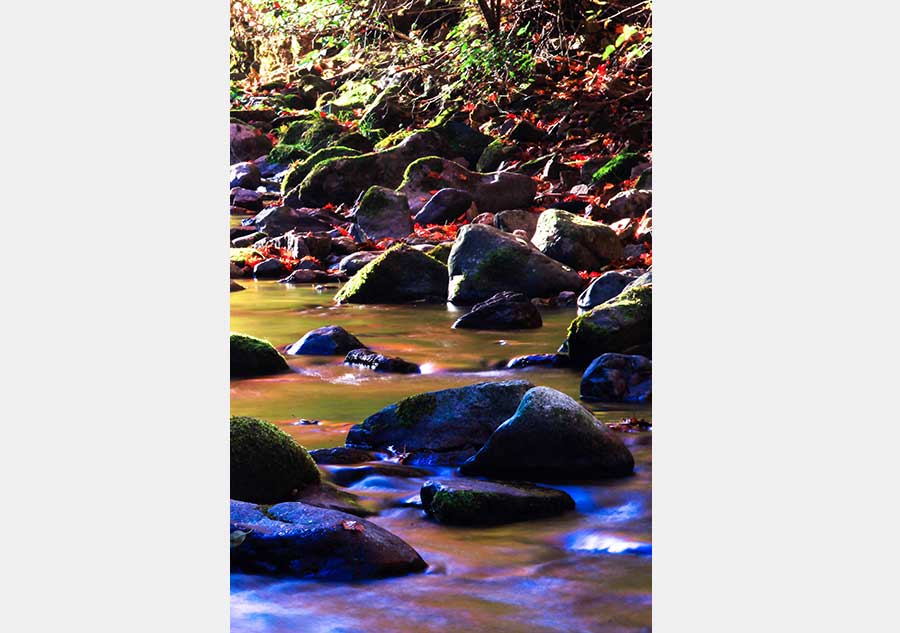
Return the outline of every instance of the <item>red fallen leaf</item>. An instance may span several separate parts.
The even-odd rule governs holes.
[[[334,209],[334,205],[332,203],[328,203],[321,208],[324,210],[330,210]]]
[[[492,93],[488,95],[487,99],[492,102],[496,102],[498,98],[498,97],[497,93]]]
[[[441,173],[433,170],[426,173],[426,177],[434,179],[440,179],[441,177]]]
[[[429,190],[429,192],[427,192],[433,196],[439,191],[436,189],[432,190]]]
[[[471,102],[468,103],[467,103],[462,107],[462,111],[466,112],[470,112],[474,110],[475,108],[475,104]]]
[[[365,531],[365,527],[359,522],[354,520],[342,520],[341,524],[343,529],[349,531],[356,531],[361,532]]]

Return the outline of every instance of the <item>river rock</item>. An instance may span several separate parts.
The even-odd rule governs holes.
[[[555,516],[575,509],[575,502],[566,492],[549,488],[527,484],[508,484],[486,481],[455,478],[428,481],[421,488],[420,495],[425,513],[441,524],[474,526],[479,525],[496,525]]]
[[[294,284],[296,285],[314,283],[329,283],[342,280],[338,276],[327,273],[321,270],[317,270],[298,268],[293,271],[286,277],[279,280],[279,283]]]
[[[484,149],[476,164],[476,170],[480,172],[492,172],[498,169],[503,162],[515,159],[521,155],[521,151],[517,145],[506,142],[500,139],[495,139],[488,145]]]
[[[634,460],[629,450],[616,435],[575,400],[556,390],[546,387],[536,387],[526,393],[513,416],[498,427],[478,453],[461,465],[460,472],[467,475],[478,475],[495,478],[534,481],[575,480],[592,480],[629,475],[633,472]]]
[[[440,155],[447,151],[446,143],[433,131],[422,131],[410,135],[397,145],[387,150],[348,157],[334,158],[318,163],[297,188],[297,206],[321,207],[328,203],[336,204],[353,204],[361,193],[375,184],[394,189],[401,184],[406,168],[410,163],[423,156]]]
[[[527,296],[521,293],[505,291],[497,294],[485,301],[474,305],[469,313],[462,316],[453,324],[453,328],[483,329],[488,330],[527,329],[538,328],[542,326],[542,319],[540,313]]]
[[[588,287],[579,296],[577,302],[578,308],[585,311],[597,306],[613,298],[622,292],[621,291],[644,272],[640,269],[627,269],[618,271],[607,271],[592,281]]]
[[[623,255],[623,247],[616,233],[607,226],[562,210],[548,209],[539,216],[532,242],[540,251],[553,258],[578,270],[598,270],[613,260],[621,259]]]
[[[316,449],[308,452],[317,464],[329,465],[334,464],[340,465],[351,464],[355,464],[374,460],[376,457],[373,453],[360,449],[342,446],[334,448]]]
[[[257,212],[263,209],[263,194],[256,191],[239,187],[235,187],[230,192],[230,199],[231,205],[237,207]]]
[[[428,201],[415,216],[414,221],[421,226],[426,226],[430,224],[439,225],[451,222],[465,213],[473,203],[473,199],[470,193],[461,189],[445,188],[437,191]]]
[[[546,139],[546,133],[538,128],[527,120],[520,119],[510,131],[507,138],[513,141],[530,142],[538,142]]]
[[[576,271],[545,255],[525,240],[502,231],[492,226],[475,224],[462,227],[458,233],[448,261],[449,277],[449,300],[455,304],[462,305],[473,304],[488,299],[498,292],[507,291],[521,292],[529,297],[542,297],[553,296],[564,290],[579,290],[584,283]]]
[[[397,244],[359,270],[340,290],[335,296],[337,303],[401,303],[419,300],[446,300],[448,280],[447,268],[441,263],[425,254],[405,244]]]
[[[651,399],[652,385],[652,363],[649,358],[638,355],[627,355],[615,353],[607,353],[597,357],[588,367],[581,378],[580,393],[582,399],[606,402],[646,402]]]
[[[229,187],[233,188],[237,187],[252,190],[259,186],[261,182],[261,174],[259,168],[252,162],[247,161],[235,164],[230,167],[229,182]]]
[[[617,155],[594,172],[591,177],[592,183],[596,185],[602,185],[607,183],[616,184],[631,177],[632,169],[645,162],[644,157],[636,153],[627,152]]]
[[[306,450],[273,424],[255,418],[233,416],[230,420],[230,480],[231,496],[236,499],[258,503],[275,503],[296,498],[298,491],[306,487],[320,482],[320,472]]]
[[[369,240],[376,242],[384,238],[399,238],[408,236],[412,231],[412,224],[408,202],[405,195],[396,192],[390,189],[376,185],[369,188],[360,201],[356,213],[356,221],[354,229],[361,241]]]
[[[268,258],[256,264],[253,268],[253,277],[260,279],[277,279],[282,277],[288,272],[286,267],[278,258]]]
[[[253,160],[268,153],[273,147],[272,141],[258,129],[242,122],[232,120],[230,124],[230,164]]]
[[[492,141],[492,137],[482,133],[461,121],[451,118],[432,128],[447,142],[450,158],[462,158],[470,165],[475,165],[485,149]]]
[[[608,222],[618,220],[624,218],[640,218],[646,210],[652,206],[652,192],[648,190],[643,190],[633,189],[620,192],[608,201],[605,207],[601,209],[599,215],[601,219]]]
[[[284,352],[290,355],[344,355],[353,350],[365,347],[358,339],[343,328],[339,326],[330,325],[307,332],[302,338],[288,347]]]
[[[317,151],[288,170],[281,182],[281,191],[285,196],[285,204],[292,206],[298,206],[298,196],[296,189],[316,165],[328,159],[360,155],[359,151],[343,146],[331,146]]]
[[[234,292],[244,290],[245,288],[236,282],[232,280],[230,280],[230,292]]]
[[[246,335],[231,332],[230,339],[230,373],[232,378],[260,376],[285,372],[290,369],[285,360],[268,341]]]
[[[498,228],[509,233],[519,230],[523,231],[529,241],[534,234],[539,218],[539,214],[520,209],[514,210],[507,210],[496,214],[494,218],[494,225]]]
[[[316,216],[314,209],[301,208],[297,209],[283,205],[276,207],[271,207],[262,211],[251,219],[244,222],[249,226],[253,226],[271,236],[279,236],[291,230],[302,232],[315,231],[326,231],[332,228],[329,222]]]
[[[576,366],[584,367],[600,355],[609,352],[621,353],[635,346],[644,345],[651,343],[652,317],[652,282],[645,285],[634,286],[625,290],[615,298],[594,308],[575,318],[570,325],[565,345]]]
[[[561,353],[550,353],[548,354],[535,354],[516,357],[507,362],[505,366],[506,369],[524,369],[530,367],[566,368],[571,366],[571,360],[567,354]]]
[[[366,418],[363,422],[352,427],[348,433],[346,445],[367,449],[386,449],[390,447],[400,451],[442,453],[454,451],[469,451],[466,457],[479,448],[499,425],[513,414],[522,397],[534,385],[522,380],[499,382],[484,382],[467,386],[417,394],[390,405]],[[410,463],[421,463],[415,459]]]
[[[278,503],[264,510],[255,504],[232,500],[230,527],[232,533],[238,530],[246,534],[242,540],[231,548],[231,566],[233,571],[346,581],[402,575],[424,570],[427,565],[413,548],[397,536],[370,522],[347,513],[320,508],[297,502]]]
[[[407,374],[420,373],[420,367],[415,364],[398,357],[388,357],[368,349],[355,349],[347,353],[343,364],[371,369],[378,372]]]
[[[432,197],[434,191],[446,188],[460,189],[470,192],[479,210],[493,212],[530,206],[533,202],[537,190],[535,181],[524,175],[505,172],[484,174],[470,171],[461,165],[446,159],[434,156],[414,160],[407,168],[402,182],[397,189],[407,196],[412,214],[416,215]]]
[[[343,257],[338,266],[339,271],[348,275],[353,275],[360,270],[367,264],[380,256],[382,253],[378,251],[359,251]]]
[[[296,145],[308,152],[315,152],[331,144],[333,140],[345,133],[343,126],[335,120],[315,114],[289,123],[287,130],[281,139],[278,145]]]
[[[258,231],[253,231],[252,233],[236,238],[231,241],[231,248],[245,248],[253,246],[256,243],[267,238],[265,233]]]

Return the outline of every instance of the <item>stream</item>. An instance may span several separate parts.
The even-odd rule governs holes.
[[[311,633],[433,632],[519,633],[649,631],[651,623],[651,432],[621,434],[635,458],[635,475],[622,480],[556,486],[572,495],[577,511],[557,517],[486,528],[441,526],[426,519],[420,508],[397,506],[416,495],[427,478],[367,477],[346,488],[380,513],[367,519],[400,536],[417,550],[430,567],[423,573],[396,578],[348,583],[290,579],[231,573],[231,631]],[[467,310],[449,305],[332,305],[336,286],[321,293],[310,287],[240,279],[246,290],[231,293],[231,330],[267,339],[279,349],[318,327],[339,324],[375,351],[421,364],[423,374],[385,374],[342,365],[340,357],[290,356],[291,374],[231,381],[231,414],[264,418],[276,424],[308,449],[342,446],[348,429],[381,408],[411,394],[488,381],[520,378],[578,397],[580,372],[564,369],[491,370],[492,366],[516,356],[557,351],[576,308],[541,309],[544,325],[541,329],[494,332],[450,329],[452,322]],[[649,406],[585,404],[605,423],[632,416],[652,420]],[[451,477],[453,468],[425,468],[436,476]],[[319,424],[299,424],[301,417]]]

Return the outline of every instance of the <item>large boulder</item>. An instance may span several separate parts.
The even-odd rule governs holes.
[[[411,135],[391,149],[354,156],[327,159],[317,164],[297,188],[297,206],[321,207],[329,203],[337,205],[341,203],[352,204],[362,192],[375,184],[394,189],[401,184],[407,166],[418,158],[446,152],[446,145],[438,135],[431,131],[422,131]]]
[[[427,481],[421,489],[420,495],[425,512],[439,523],[454,525],[495,525],[554,516],[575,509],[575,502],[566,492],[549,488],[527,484],[506,484],[494,482],[455,478],[451,479]]]
[[[361,241],[369,240],[376,242],[384,238],[399,238],[408,236],[413,230],[408,203],[406,196],[385,187],[376,185],[369,188],[360,201],[355,215],[356,222],[352,230]]]
[[[495,429],[515,411],[522,397],[534,385],[522,380],[499,382],[488,382],[414,395],[390,405],[366,418],[363,422],[352,427],[348,433],[346,444],[354,447],[385,450],[389,447],[413,453],[468,452],[461,461],[481,447]]]
[[[565,290],[579,290],[584,283],[576,271],[545,255],[525,240],[488,225],[472,224],[460,228],[448,261],[450,281],[448,295],[451,302],[461,305],[468,305],[483,301],[502,291],[520,292],[532,298],[554,296]]]
[[[280,503],[264,509],[254,504],[231,500],[230,530],[232,535],[231,566],[234,571],[345,581],[394,576],[423,571],[428,566],[413,548],[397,536],[374,524],[347,513],[313,506],[297,502]]]
[[[333,158],[360,155],[359,151],[343,146],[332,146],[316,152],[289,169],[282,180],[281,193],[286,196],[285,203],[291,206],[297,206],[297,194],[295,190],[316,165],[326,160]]]
[[[640,269],[627,269],[616,271],[607,271],[592,281],[588,287],[580,294],[577,300],[577,305],[580,310],[585,311],[597,306],[617,296],[633,281],[644,272]]]
[[[285,360],[269,342],[264,340],[243,334],[231,333],[230,338],[230,373],[232,378],[252,377],[287,372],[289,368]]]
[[[574,319],[569,326],[565,346],[574,363],[578,366],[584,367],[600,355],[609,352],[622,353],[636,346],[650,344],[652,332],[652,282],[645,285],[635,285],[625,290],[615,298],[588,311]]]
[[[525,394],[513,416],[500,425],[480,450],[460,467],[460,473],[494,478],[533,481],[594,480],[628,475],[633,472],[634,460],[629,450],[613,432],[576,401],[559,391],[546,387],[536,387]]]
[[[230,124],[230,164],[253,160],[268,153],[273,146],[272,141],[257,128],[239,121],[232,120]]]
[[[470,312],[462,316],[453,324],[452,328],[498,330],[538,328],[542,326],[542,319],[539,311],[525,294],[507,291],[498,293],[489,299],[473,306]]]
[[[315,152],[327,146],[346,131],[342,125],[333,119],[314,114],[308,117],[290,123],[279,144],[284,145],[296,145],[308,152]]]
[[[616,233],[608,226],[559,209],[549,209],[540,215],[531,242],[543,253],[578,270],[598,270],[610,262],[623,257],[623,247]]]
[[[452,221],[468,211],[473,202],[472,194],[460,189],[445,188],[437,191],[428,201],[415,216],[414,221],[421,226],[444,224]]]
[[[535,181],[528,176],[507,172],[486,174],[471,171],[459,164],[449,160],[435,156],[422,158],[410,163],[397,190],[407,195],[412,213],[417,214],[431,198],[435,191],[446,188],[460,189],[470,192],[479,210],[493,212],[532,206],[537,189]]]
[[[335,300],[339,303],[402,303],[420,300],[446,300],[448,279],[447,268],[441,263],[422,252],[404,244],[397,244],[363,267],[335,294]]]
[[[332,325],[319,328],[306,333],[301,339],[286,348],[285,353],[292,355],[344,355],[352,350],[365,347],[357,338],[341,327]]]
[[[652,363],[649,358],[638,355],[626,355],[614,353],[606,353],[595,359],[584,372],[580,386],[581,399],[606,402],[633,402],[642,403],[650,400],[652,391]]]
[[[294,441],[291,437],[272,424],[252,417],[230,417],[230,485],[232,498],[257,503],[273,503],[295,499],[301,489],[320,482],[320,473],[315,463],[305,449]]]

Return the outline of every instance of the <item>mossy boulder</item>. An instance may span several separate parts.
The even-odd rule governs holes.
[[[299,145],[295,144],[291,145],[287,144],[279,143],[272,148],[267,157],[268,162],[283,165],[289,165],[295,162],[304,160],[310,156],[309,152]]]
[[[422,158],[410,163],[405,172],[402,182],[397,190],[407,195],[412,213],[417,214],[438,190],[448,188],[465,190],[471,194],[479,211],[493,212],[510,209],[532,206],[536,192],[536,182],[525,175],[510,173],[498,173],[486,174],[470,171],[458,163],[436,156]]]
[[[411,135],[391,149],[348,157],[333,158],[318,163],[301,183],[297,191],[299,206],[320,207],[326,204],[354,204],[360,193],[375,185],[395,189],[401,184],[407,166],[418,158],[446,152],[446,146],[439,136],[429,131],[422,131]]]
[[[360,155],[358,151],[347,147],[339,146],[331,146],[317,151],[292,167],[285,175],[282,181],[281,190],[282,195],[288,194],[300,184],[303,180],[316,165],[325,160],[337,157]],[[285,201],[289,204],[289,200]]]
[[[578,296],[577,303],[580,313],[589,310],[614,298],[643,273],[642,269],[623,269],[625,270],[609,271],[604,273],[592,281],[588,287]]]
[[[499,168],[500,164],[505,161],[516,159],[521,155],[521,151],[517,145],[505,141],[501,139],[495,139],[486,146],[477,161],[476,166],[476,170],[480,172],[492,172]]]
[[[281,139],[279,144],[290,145],[296,145],[309,152],[314,152],[327,146],[335,139],[346,132],[345,128],[335,120],[320,115],[311,115],[310,117],[289,123],[287,129]]]
[[[460,467],[460,473],[507,480],[536,481],[596,480],[633,474],[634,458],[618,436],[575,400],[556,390],[546,387],[535,387],[524,395],[515,413],[498,427],[480,450]]]
[[[598,270],[610,262],[623,258],[623,247],[615,231],[608,226],[563,210],[549,209],[540,214],[531,242],[542,252],[552,258],[578,270]]]
[[[268,341],[243,334],[231,333],[230,338],[230,373],[232,378],[252,377],[286,372],[290,369],[285,360]]]
[[[335,295],[335,301],[339,303],[360,303],[367,304],[390,303],[403,303],[421,300],[446,300],[447,295],[448,275],[446,266],[418,250],[404,244],[397,244],[359,270]]]
[[[444,242],[425,250],[426,254],[440,262],[446,265],[449,259],[449,257],[453,244],[452,242]]]
[[[512,291],[523,293],[530,298],[554,296],[565,290],[579,290],[584,283],[576,271],[545,255],[525,240],[486,224],[471,224],[460,228],[448,261],[449,277],[448,299],[456,305],[471,305],[488,299],[499,292]]]
[[[569,326],[565,345],[571,358],[576,365],[583,367],[602,354],[609,352],[622,353],[636,346],[642,346],[650,343],[652,336],[652,282],[642,285],[633,285],[623,290],[621,294],[575,318]]]
[[[346,444],[353,447],[385,450],[389,447],[412,453],[410,461],[416,463],[428,462],[430,453],[453,453],[459,463],[475,452],[487,439],[495,429],[515,411],[522,397],[533,385],[522,380],[499,382],[485,382],[467,386],[417,394],[390,405],[366,418],[363,422],[352,427],[348,433]]]
[[[351,80],[343,83],[335,92],[334,98],[328,101],[328,105],[335,109],[344,110],[362,109],[374,99],[380,93],[372,80],[364,79],[362,80]]]
[[[383,130],[389,133],[396,131],[412,122],[412,117],[401,105],[398,98],[400,87],[396,85],[391,85],[384,89],[366,108],[359,121],[359,131],[372,130]]]
[[[399,238],[408,236],[413,230],[408,201],[405,195],[388,188],[376,185],[369,188],[363,196],[357,207],[352,234],[361,241],[369,240],[376,242],[384,238]]]
[[[391,148],[397,145],[409,136],[416,132],[414,130],[399,130],[378,141],[374,146],[374,150],[383,150]]]
[[[427,481],[421,488],[420,495],[425,513],[439,523],[465,526],[496,525],[555,516],[575,509],[575,502],[566,492],[544,487],[526,484],[506,484],[494,482],[456,478],[452,479]]]
[[[606,183],[617,184],[629,178],[630,178],[632,169],[647,160],[640,154],[631,152],[628,152],[617,155],[594,172],[591,178],[592,183],[601,185]]]
[[[375,524],[345,512],[317,507],[299,502],[286,502],[266,507],[240,501],[231,500],[230,533],[243,536],[233,540],[230,555],[232,570],[250,573],[343,581],[359,580],[402,575],[426,570],[427,565],[415,550],[400,538]]]
[[[274,503],[294,499],[301,489],[320,482],[320,473],[315,463],[305,449],[294,441],[290,436],[270,423],[256,418],[232,416],[230,420],[230,482],[232,498],[255,503]]]

